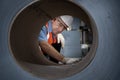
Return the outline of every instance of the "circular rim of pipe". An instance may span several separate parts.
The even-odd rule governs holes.
[[[14,57],[15,52],[14,54],[13,49],[11,45],[13,45],[13,43],[11,43],[11,33],[13,26],[14,22],[19,15],[30,6],[37,3],[38,1],[39,3],[39,0],[35,0],[37,1],[34,1],[29,4],[20,10],[13,19],[10,25],[8,40],[9,38],[8,42],[9,40],[9,46],[11,53],[12,56],[18,65],[20,65],[23,69],[37,77],[47,78],[51,79],[55,79],[68,77],[76,74],[77,73],[78,73],[84,69],[90,64],[94,57],[97,49],[98,43],[98,34],[97,29],[95,23],[95,22],[87,10],[81,6],[73,3],[73,0],[72,2],[68,1],[65,2],[68,2],[69,4],[73,4],[82,9],[88,17],[86,18],[88,18],[90,22],[89,24],[92,29],[93,33],[93,40],[92,45],[90,50],[87,54],[82,60],[82,61],[79,62],[74,64],[62,65],[42,65],[26,62],[22,62],[16,59],[15,55]],[[56,76],[54,76],[59,70],[61,72],[56,74],[58,75]],[[51,74],[51,71],[55,71],[53,72]],[[42,72],[40,69],[43,69]],[[66,73],[70,73],[71,74],[66,74]],[[79,68],[79,69],[76,68],[80,67]],[[30,69],[32,68],[33,70]],[[65,74],[62,73],[64,72]],[[52,64],[51,62],[50,64]],[[36,72],[37,70],[38,72]],[[38,73],[39,71],[40,73]],[[51,76],[52,74],[53,76]],[[39,70],[38,69],[39,67]],[[43,73],[45,74],[42,74]]]

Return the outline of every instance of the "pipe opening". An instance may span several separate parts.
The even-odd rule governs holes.
[[[71,26],[71,30],[68,31],[64,26],[65,25],[63,25],[57,21],[57,17],[58,18],[62,16],[70,16],[72,15],[63,15],[59,16],[58,16],[47,22],[46,23],[46,24],[41,27],[41,30],[39,34],[38,39],[40,39],[46,41],[46,37],[47,38],[51,36],[47,33],[46,35],[45,33],[50,31],[53,25],[53,32],[59,32],[59,29],[62,30],[59,28],[58,27],[62,26],[62,27],[64,30],[60,32],[57,36],[54,36],[54,33],[53,36],[55,37],[56,43],[51,44],[54,48],[68,60],[69,60],[67,64],[70,64],[78,62],[82,60],[82,58],[84,58],[90,50],[90,49],[92,45],[93,35],[91,27],[86,24],[81,20],[79,18],[75,17],[72,16],[72,23],[70,26]],[[39,44],[39,46],[42,51],[44,56],[51,61],[56,63],[59,64],[64,64],[62,63],[53,57],[50,56],[52,55],[46,54],[48,53],[43,51],[45,50],[42,50],[42,48]],[[54,23],[58,22],[58,24],[57,25]],[[54,27],[55,24],[55,29]],[[49,43],[49,38],[48,41]],[[46,52],[47,50],[45,49]],[[65,18],[66,20],[66,17]]]
[[[55,1],[57,0],[48,1],[50,0],[44,0],[42,1],[37,1],[26,7],[21,10],[15,17],[11,26],[10,33],[10,40],[9,38],[10,47],[13,56],[17,62],[23,69],[36,76],[39,77],[51,79],[55,79],[68,77],[76,74],[83,70],[88,65],[89,65],[93,58],[94,58],[98,43],[97,31],[95,24],[92,18],[88,12],[81,6],[79,4],[79,6],[74,3],[69,1],[59,0]],[[44,56],[39,48],[38,37],[42,27],[44,25],[50,20],[58,16],[62,16],[60,15],[69,15],[73,16],[76,23],[80,25],[76,27],[76,24],[73,24],[75,27],[70,31],[69,32],[65,31],[62,33],[66,40],[66,44],[62,51],[62,48],[60,53],[65,52],[63,55],[70,57],[77,58],[75,57],[81,58],[83,59],[78,62],[73,64],[60,65],[62,64],[57,64],[52,61],[51,61]],[[69,52],[76,50],[74,49],[78,48],[77,50],[81,49],[81,52],[74,55],[66,54]],[[79,45],[78,46],[74,46],[78,44],[74,43],[74,45],[72,43],[73,40],[76,42],[79,42]],[[73,49],[75,50],[71,50],[71,48],[75,47],[77,47]],[[78,38],[79,39],[72,39],[74,38]]]

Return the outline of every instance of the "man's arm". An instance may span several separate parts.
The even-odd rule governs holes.
[[[39,44],[43,51],[52,57],[63,63],[67,62],[64,60],[64,56],[61,54],[53,47],[46,41],[39,41]]]

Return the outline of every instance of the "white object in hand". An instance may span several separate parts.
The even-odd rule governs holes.
[[[74,63],[80,61],[80,58],[65,58],[66,62],[66,64]]]

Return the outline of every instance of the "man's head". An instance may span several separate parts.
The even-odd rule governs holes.
[[[68,15],[64,15],[64,16],[57,17],[53,20],[52,21],[52,27],[53,25],[52,29],[53,27],[53,32],[55,35],[60,33],[64,30],[69,30],[67,31],[71,30],[71,25],[73,21],[73,17]]]

